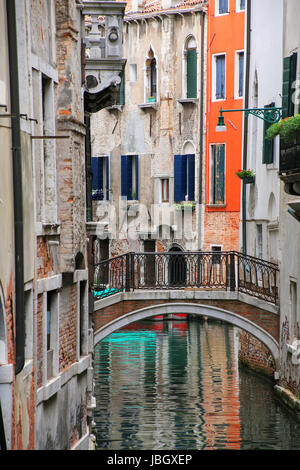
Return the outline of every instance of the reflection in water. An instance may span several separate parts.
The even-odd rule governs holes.
[[[271,384],[238,367],[238,344],[237,331],[231,326],[216,322],[203,322],[195,320],[181,321],[140,322],[114,333],[95,347],[95,391],[97,402],[95,417],[97,432],[97,442],[99,449],[123,450],[128,449],[142,450],[185,449],[256,449],[261,448],[300,449],[300,427],[275,400]]]

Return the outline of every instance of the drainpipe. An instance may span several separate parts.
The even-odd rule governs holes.
[[[14,205],[14,222],[15,244],[15,321],[16,352],[15,375],[22,371],[24,365],[25,347],[24,308],[24,269],[23,246],[23,229],[22,174],[21,143],[19,96],[18,64],[17,47],[16,15],[15,0],[6,0],[7,17],[8,37],[9,69],[10,75],[10,91],[11,113],[18,116],[11,118],[12,138],[13,179]]]
[[[200,97],[200,128],[199,151],[199,195],[198,226],[198,251],[202,250],[201,249],[201,215],[200,210],[202,202],[202,180],[203,174],[202,176],[203,154],[203,94],[204,72],[204,39],[205,29],[204,27],[205,23],[204,18],[205,20],[205,14],[202,10],[200,13],[201,29],[201,49],[200,82],[201,86]]]
[[[247,0],[247,7],[246,36],[246,47],[247,53],[246,57],[245,74],[245,89],[244,108],[249,108],[249,79],[250,57],[251,35],[251,0]],[[245,255],[247,252],[246,224],[246,185],[243,180],[242,187],[242,250]],[[243,169],[247,169],[247,157],[248,135],[248,118],[245,114],[244,118],[243,147]]]

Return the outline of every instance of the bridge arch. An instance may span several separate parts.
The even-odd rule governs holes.
[[[232,325],[244,330],[254,336],[268,348],[274,358],[276,366],[278,365],[279,355],[279,346],[277,341],[265,330],[251,321],[235,313],[213,306],[201,304],[177,302],[175,303],[165,303],[149,307],[145,307],[125,314],[111,321],[96,331],[94,337],[94,345],[119,329],[132,323],[158,315],[175,314],[183,313],[196,315],[224,321]]]

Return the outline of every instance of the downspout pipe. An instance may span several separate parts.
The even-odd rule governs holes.
[[[13,183],[14,205],[14,223],[15,245],[15,327],[16,351],[15,374],[17,375],[23,369],[25,357],[25,331],[24,308],[24,262],[23,239],[23,212],[22,189],[22,175],[21,140],[20,117],[19,94],[18,66],[17,43],[16,13],[15,0],[6,0],[8,37],[9,70],[10,78],[10,93],[11,113],[17,115],[11,119],[12,152],[13,166]]]
[[[201,20],[201,51],[200,88],[200,128],[199,151],[199,197],[198,204],[199,202],[198,217],[198,251],[202,250],[201,249],[201,223],[202,225],[201,215],[200,210],[201,212],[202,196],[202,189],[203,167],[202,169],[203,161],[203,98],[204,68],[204,45],[205,23],[205,12],[201,10],[200,22]]]
[[[250,67],[251,31],[251,0],[247,0],[246,21],[246,49],[247,51],[245,69],[245,89],[244,108],[249,108],[249,71]],[[242,250],[244,254],[247,254],[247,244],[246,221],[247,216],[246,211],[247,210],[246,203],[246,185],[243,180],[242,187]],[[243,147],[243,169],[247,169],[247,159],[248,137],[248,118],[245,113],[244,118]]]

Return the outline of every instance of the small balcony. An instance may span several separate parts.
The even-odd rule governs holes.
[[[85,81],[84,85],[85,91],[85,109],[90,112],[96,112],[101,109],[119,104],[119,100],[121,79],[126,61],[123,57],[122,35],[124,14],[126,3],[113,1],[84,1],[82,11],[86,34],[84,39],[85,51]]]
[[[296,195],[300,195],[300,135],[293,141],[288,143],[283,141],[283,139],[280,140],[280,152],[279,175],[281,180],[285,182],[285,191],[289,194]]]

